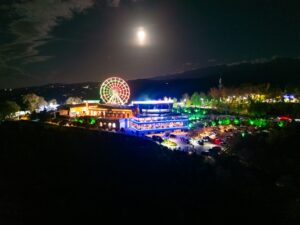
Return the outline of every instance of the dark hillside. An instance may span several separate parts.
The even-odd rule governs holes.
[[[278,58],[264,62],[248,62],[230,65],[222,65],[189,71],[183,73],[157,77],[152,79],[141,79],[128,81],[131,91],[131,100],[144,99],[154,99],[163,98],[164,96],[180,98],[185,92],[191,94],[196,91],[199,92],[207,92],[213,87],[217,87],[221,75],[223,82],[226,87],[238,86],[245,84],[258,84],[269,83],[272,88],[280,88],[284,90],[291,91],[300,87],[300,59],[296,58]],[[64,103],[67,98],[71,96],[78,96],[84,99],[99,99],[99,88],[103,79],[98,82],[90,82],[70,84],[52,84],[35,87],[22,88],[10,90],[0,90],[0,101],[13,100],[21,104],[21,96],[25,94],[32,93],[42,96],[48,101],[54,98],[60,103]]]
[[[300,85],[300,58],[274,58],[274,59],[261,62],[253,61],[255,62],[245,62],[229,64],[220,65],[204,68],[202,68],[177,74],[158,77],[156,78],[157,80],[192,79],[197,79],[202,80],[205,85],[208,80],[213,80],[217,82],[220,76],[221,76],[225,85],[238,85],[246,83],[258,84],[263,83],[269,83],[275,86],[282,87],[291,86],[295,86]]]
[[[5,123],[0,126],[1,143],[0,148],[0,222],[7,225],[28,224],[32,225],[61,224],[116,224],[117,220],[125,224],[131,223],[148,224],[200,224],[204,222],[208,224],[255,224],[280,224],[284,216],[282,212],[282,199],[266,177],[243,167],[234,159],[222,156],[214,165],[199,157],[165,150],[153,143],[142,139],[109,133],[92,132],[81,129],[74,129],[48,126],[35,123],[18,123]]]

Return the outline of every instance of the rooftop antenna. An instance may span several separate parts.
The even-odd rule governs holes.
[[[222,89],[223,87],[221,74],[219,80],[219,86],[218,84],[219,89]]]

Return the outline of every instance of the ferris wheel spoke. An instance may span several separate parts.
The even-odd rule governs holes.
[[[123,103],[124,105],[124,103],[120,96],[118,95],[116,95],[116,97],[122,105]]]
[[[113,94],[107,101],[107,103],[111,103],[115,102],[115,96]]]

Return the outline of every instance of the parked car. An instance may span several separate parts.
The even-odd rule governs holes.
[[[200,145],[204,145],[204,140],[199,140],[198,143]]]
[[[227,142],[223,141],[221,141],[221,145],[227,145]]]
[[[177,136],[173,134],[171,134],[170,133],[169,138],[176,138]]]
[[[156,141],[160,143],[164,142],[163,141],[163,139],[159,136],[157,136],[153,135],[152,138],[152,140]]]
[[[170,135],[169,131],[168,133],[167,131],[163,136],[163,137],[168,138]]]
[[[205,136],[204,138],[203,136],[203,141],[206,142],[210,141],[210,140],[209,136]]]

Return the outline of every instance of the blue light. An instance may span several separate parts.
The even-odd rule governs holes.
[[[183,126],[181,127],[177,127],[161,128],[150,129],[144,130],[140,130],[133,127],[130,127],[131,130],[146,132],[160,131],[173,130],[180,130],[184,129],[186,130],[190,128],[187,126]]]
[[[173,100],[149,100],[145,101],[132,101],[133,106],[134,105],[143,104],[172,104],[174,103]]]
[[[137,108],[137,113],[134,118],[130,118],[129,129],[134,130],[140,132],[160,132],[168,130],[168,131],[175,130],[188,130],[188,118],[180,113],[176,113],[172,112],[173,104],[173,100],[170,99],[166,100],[158,100],[136,101],[132,101],[132,105]]]
[[[177,122],[188,122],[188,119],[183,119],[167,120],[160,120],[145,122],[141,122],[137,120],[133,119],[131,119],[131,121],[137,124],[151,124],[162,123]]]

